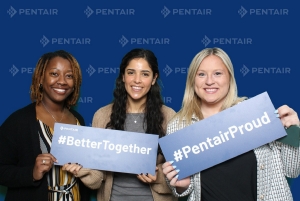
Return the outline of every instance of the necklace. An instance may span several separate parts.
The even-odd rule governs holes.
[[[51,115],[55,122],[57,122],[57,121],[53,115],[52,116],[52,112],[51,114],[50,112],[43,102],[44,101],[41,101],[43,105],[47,112]],[[65,113],[65,107],[62,115],[59,121],[58,121],[59,123],[62,119]]]
[[[137,117],[138,118],[134,118],[134,115],[131,113],[129,113],[132,117],[134,119],[134,123],[137,123],[137,119],[140,117],[140,113]]]

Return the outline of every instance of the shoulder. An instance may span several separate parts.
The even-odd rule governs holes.
[[[8,135],[16,134],[22,131],[24,132],[27,127],[28,129],[28,124],[31,124],[34,120],[36,116],[35,107],[35,103],[32,103],[22,108],[17,110],[10,115],[9,116],[2,124],[0,127],[1,132],[0,132],[1,134],[3,130],[3,134],[10,134]]]
[[[35,103],[31,103],[25,106],[24,107],[17,110],[12,114],[23,114],[34,113],[35,111],[35,107],[36,103],[34,102]]]
[[[4,123],[8,121],[19,121],[20,118],[24,119],[28,119],[29,118],[24,118],[25,116],[29,117],[27,116],[34,116],[35,114],[35,103],[31,103],[26,106],[15,111],[11,114],[9,116],[5,121]]]
[[[84,119],[81,114],[76,111],[77,110],[72,109],[68,110],[77,118],[80,124],[80,125],[85,126],[85,122]]]
[[[171,120],[169,121],[168,126],[172,126],[180,124],[179,123],[179,116],[175,114]]]
[[[112,104],[109,104],[105,106],[100,108],[95,112],[94,116],[101,116],[106,115],[110,116],[112,109]]]
[[[163,114],[167,116],[172,116],[173,117],[176,113],[173,109],[167,106],[163,105],[161,109]]]
[[[165,118],[166,123],[168,123],[176,114],[176,112],[171,108],[167,106],[163,105],[161,109],[163,114]]]
[[[167,124],[174,116],[176,113],[173,109],[164,105],[161,108],[161,110],[163,114],[164,118],[163,127],[166,131]]]
[[[192,121],[189,125],[187,122],[185,118],[184,118],[180,120],[180,115],[179,117],[178,113],[168,122],[167,129],[167,134],[169,134],[181,129],[182,129],[196,122],[198,122],[193,120]]]
[[[111,104],[104,106],[99,109],[94,113],[92,126],[95,127],[104,128],[108,122],[109,121],[112,109],[112,104]]]

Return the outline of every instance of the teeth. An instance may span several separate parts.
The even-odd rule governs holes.
[[[141,87],[132,86],[133,89],[141,89]]]
[[[63,89],[53,89],[59,92],[65,92],[67,90]]]
[[[209,92],[213,92],[217,90],[218,89],[204,89]]]

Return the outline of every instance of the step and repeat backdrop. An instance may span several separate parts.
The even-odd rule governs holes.
[[[161,77],[162,95],[166,105],[177,111],[180,109],[189,65],[195,54],[207,47],[220,47],[228,53],[233,62],[239,95],[251,97],[267,91],[275,107],[286,104],[293,108],[299,113],[300,107],[298,95],[299,91],[298,83],[300,71],[299,57],[300,33],[299,29],[300,9],[293,0],[279,1],[219,1],[123,1],[119,0],[103,1],[34,1],[0,1],[0,13],[1,33],[0,48],[1,54],[0,70],[1,102],[0,125],[14,111],[30,103],[29,90],[32,75],[36,64],[41,55],[47,52],[63,49],[70,52],[76,57],[80,64],[83,76],[83,81],[80,98],[76,109],[84,116],[87,125],[91,126],[92,118],[95,111],[101,107],[111,102],[114,83],[119,71],[119,65],[123,56],[133,48],[144,48],[152,50],[158,58]],[[295,200],[300,200],[300,178],[289,180]],[[6,187],[0,186],[0,201],[5,198]]]

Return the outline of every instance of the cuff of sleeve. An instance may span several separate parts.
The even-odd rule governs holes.
[[[176,191],[176,187],[174,187],[170,185],[170,181],[165,177],[167,183],[169,187],[172,191],[174,196],[177,197],[183,197],[188,195],[193,191],[194,181],[193,177],[191,175],[190,180],[190,184],[186,190],[182,193],[180,194]]]

